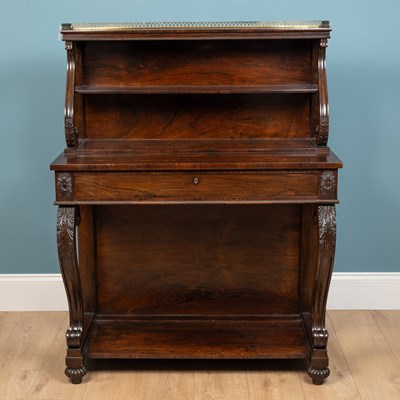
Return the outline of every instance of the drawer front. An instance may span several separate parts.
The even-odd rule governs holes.
[[[75,174],[74,184],[75,200],[79,202],[134,202],[197,201],[255,201],[273,201],[314,200],[318,198],[318,172],[301,172],[297,173],[289,172],[248,173],[141,173],[109,172],[105,173],[89,172]]]

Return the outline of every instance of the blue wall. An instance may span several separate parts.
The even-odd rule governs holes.
[[[200,20],[287,20],[329,19],[334,30],[328,49],[328,65],[331,112],[331,134],[330,145],[345,162],[345,168],[340,174],[340,197],[342,202],[338,208],[338,238],[336,271],[400,271],[400,199],[399,156],[400,140],[398,116],[399,112],[400,64],[398,20],[400,13],[400,2],[396,0],[377,1],[373,0],[302,0],[244,0],[204,1],[177,0],[133,0],[97,1],[16,0],[0,3],[2,48],[0,54],[0,121],[1,143],[0,174],[0,273],[45,273],[58,272],[55,238],[55,208],[53,204],[53,178],[48,165],[64,146],[63,127],[63,107],[65,84],[65,53],[63,44],[57,41],[58,27],[61,22]]]

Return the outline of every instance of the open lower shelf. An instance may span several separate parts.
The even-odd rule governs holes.
[[[243,94],[247,93],[251,94],[260,93],[313,93],[318,92],[318,85],[305,83],[303,84],[264,85],[166,85],[154,86],[150,85],[134,86],[107,86],[85,85],[76,85],[75,92],[79,94],[203,94],[220,94],[239,93]]]
[[[296,358],[301,359],[309,357],[309,350],[305,333],[300,317],[291,319],[255,320],[170,320],[155,319],[151,320],[107,319],[97,318],[87,345],[85,356],[91,358],[142,358],[157,359],[161,358],[184,359],[249,359]]]

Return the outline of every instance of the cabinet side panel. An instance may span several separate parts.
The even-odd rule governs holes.
[[[86,95],[86,137],[90,139],[216,139],[254,139],[277,138],[302,138],[309,137],[310,105],[310,94],[260,94],[252,95],[248,94],[212,95],[207,94],[189,95],[169,95]]]
[[[295,205],[253,206],[217,205],[201,206],[117,206],[95,206],[97,237],[98,313],[126,314],[139,316],[154,315],[255,315],[288,313],[296,314],[298,310],[299,247],[301,218],[301,206]]]
[[[311,44],[309,40],[247,40],[159,41],[142,41],[115,42],[87,42],[85,54],[85,83],[90,85],[107,86],[167,85],[179,84],[184,85],[232,85],[310,83]]]

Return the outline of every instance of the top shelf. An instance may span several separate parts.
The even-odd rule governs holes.
[[[328,38],[331,30],[330,26],[328,21],[222,21],[218,22],[145,22],[123,23],[67,23],[61,25],[60,34],[62,40],[118,40],[177,39],[181,40],[206,38],[221,39],[237,39],[253,37],[259,39],[265,38],[269,39],[276,38]]]
[[[150,86],[131,86],[127,87],[111,86],[79,85],[75,87],[75,92],[79,94],[214,94],[225,94],[236,93],[240,94],[269,93],[314,93],[318,92],[318,85],[312,84],[286,84],[284,85],[172,85]]]
[[[113,31],[122,30],[146,30],[150,29],[159,30],[167,30],[212,29],[256,29],[254,28],[269,30],[284,29],[282,30],[296,29],[294,30],[330,29],[329,21],[315,20],[309,21],[216,21],[194,22],[140,22],[118,23],[63,23],[60,30],[75,30],[82,31],[105,30]]]

